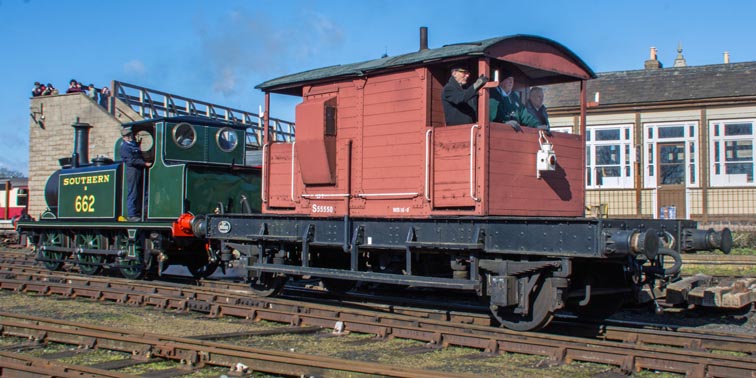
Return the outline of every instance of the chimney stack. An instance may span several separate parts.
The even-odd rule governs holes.
[[[424,26],[420,28],[420,42],[419,51],[427,50],[428,48],[428,28]]]
[[[730,58],[728,50],[723,53],[724,57],[724,64],[729,64],[730,62]]]
[[[657,50],[655,47],[651,47],[650,50],[649,60],[645,60],[644,67],[646,70],[659,69],[663,67],[661,63],[657,59]]]

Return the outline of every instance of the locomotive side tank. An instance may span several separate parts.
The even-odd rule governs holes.
[[[493,316],[506,328],[529,331],[547,325],[559,308],[574,307],[582,313],[609,312],[626,302],[651,300],[645,293],[667,284],[679,274],[680,252],[718,248],[729,250],[730,232],[698,231],[693,221],[607,220],[584,217],[585,112],[581,118],[579,135],[549,134],[538,128],[514,130],[508,125],[489,121],[488,91],[479,91],[476,123],[446,126],[440,94],[454,64],[468,67],[473,78],[482,74],[494,80],[485,87],[495,88],[499,70],[513,72],[521,92],[530,86],[578,81],[582,89],[595,74],[579,57],[557,42],[537,36],[519,35],[453,45],[359,63],[334,66],[284,76],[258,85],[266,94],[266,125],[272,94],[301,96],[302,101],[296,108],[296,143],[272,141],[267,130],[263,151],[262,214],[227,214],[207,216],[206,236],[223,254],[246,256],[253,288],[259,295],[275,295],[290,277],[319,277],[325,287],[334,292],[347,290],[358,281],[466,291],[489,301]],[[677,262],[671,267],[663,267],[663,256],[670,256]],[[585,110],[585,92],[581,89],[582,105]]]

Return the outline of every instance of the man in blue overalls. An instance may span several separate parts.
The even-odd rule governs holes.
[[[151,166],[151,162],[145,162],[142,156],[140,146],[135,140],[131,128],[122,128],[121,133],[123,140],[120,149],[120,157],[124,164],[127,193],[127,221],[141,221],[143,192],[142,194],[143,182],[143,169]]]

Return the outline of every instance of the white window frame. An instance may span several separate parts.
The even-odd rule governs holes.
[[[742,174],[727,174],[724,165],[726,161],[726,152],[723,144],[728,141],[751,141],[752,145],[752,150],[751,163],[756,167],[756,158],[753,156],[756,151],[756,119],[748,118],[750,119],[737,119],[713,120],[709,122],[709,179],[711,187],[752,187],[756,186],[756,179],[752,178],[752,182],[747,182],[747,176]],[[742,135],[728,136],[724,135],[724,126],[727,124],[736,124],[749,123],[752,125],[751,135]],[[715,144],[722,143],[719,152],[719,159],[717,159]],[[716,170],[717,161],[722,164],[719,175]],[[720,135],[715,135],[715,127],[720,126]]]
[[[587,189],[630,189],[634,188],[635,166],[635,149],[633,145],[633,124],[614,124],[610,125],[588,125],[585,132],[589,134],[586,138],[586,171],[584,180]],[[599,170],[595,163],[596,151],[596,147],[618,145],[620,150],[620,177],[604,177],[600,185],[597,181],[598,175],[595,173]],[[620,139],[616,140],[607,140],[597,141],[595,137],[595,131],[613,130],[611,129],[619,129]],[[591,182],[587,182],[590,176]]]
[[[551,132],[557,132],[571,134],[573,133],[573,126],[551,126],[550,129]]]
[[[685,142],[685,182],[686,188],[693,188],[700,187],[700,171],[699,156],[698,125],[698,121],[678,121],[680,122],[648,123],[643,124],[644,156],[644,188],[657,188],[657,183],[658,165],[657,144],[667,142]],[[684,130],[682,137],[671,137],[659,138],[659,128],[682,126]],[[653,136],[649,138],[649,129],[653,129]],[[691,166],[694,174],[691,178]],[[694,150],[691,154],[691,146]]]

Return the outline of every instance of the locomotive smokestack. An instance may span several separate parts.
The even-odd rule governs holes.
[[[420,28],[420,42],[419,51],[427,50],[428,48],[428,28],[424,26]]]
[[[85,165],[89,163],[88,150],[89,149],[88,142],[89,129],[93,127],[86,123],[80,123],[77,117],[76,123],[72,124],[72,126],[75,130],[74,143],[74,154],[72,159],[72,163],[75,167]]]

